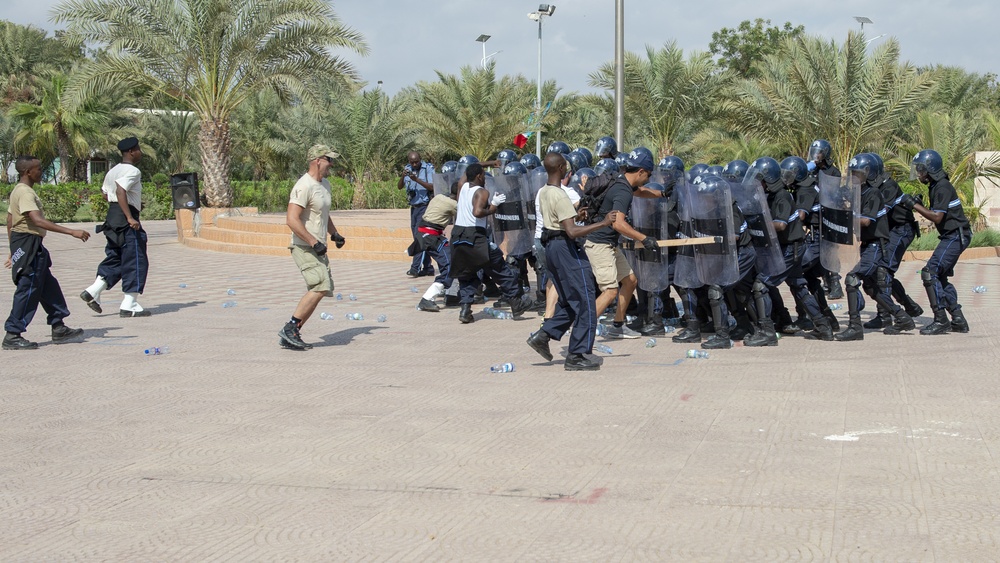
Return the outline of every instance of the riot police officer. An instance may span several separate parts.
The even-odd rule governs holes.
[[[829,176],[841,177],[841,172],[832,162],[832,146],[826,139],[817,139],[811,143],[807,159],[811,177],[816,177],[821,171]],[[825,276],[828,291],[827,296],[831,299],[842,299],[844,295],[839,273],[835,272],[828,272]]]

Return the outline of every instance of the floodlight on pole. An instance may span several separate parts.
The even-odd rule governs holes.
[[[538,10],[528,14],[529,19],[538,22],[538,70],[535,114],[537,130],[535,133],[536,137],[536,153],[540,158],[543,156],[541,150],[541,121],[542,109],[541,102],[542,80],[542,22],[543,16],[553,16],[556,6],[547,4],[540,4]]]
[[[868,17],[860,16],[854,16],[854,19],[861,24],[861,31],[863,32],[864,25],[867,23],[868,24],[873,24],[874,22],[870,19]]]

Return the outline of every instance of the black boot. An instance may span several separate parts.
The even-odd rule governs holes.
[[[13,333],[7,332],[2,342],[2,348],[5,350],[32,350],[38,348],[38,344],[25,339],[18,333]]]
[[[840,341],[859,341],[864,339],[864,329],[859,317],[856,319],[851,319],[847,328],[834,336],[835,340]]]
[[[575,354],[569,353],[564,363],[564,367],[565,371],[595,371],[600,369],[600,364],[582,354]]]
[[[700,321],[696,318],[688,319],[685,328],[679,333],[671,338],[674,343],[697,343],[701,341]]]
[[[767,319],[759,321],[756,331],[751,335],[747,336],[744,340],[744,345],[750,347],[777,346],[778,340],[773,321]]]
[[[917,303],[908,295],[904,295],[904,298],[901,303],[906,313],[911,317],[917,317],[923,314],[924,312],[923,308]]]
[[[715,333],[701,344],[702,349],[728,349],[732,348],[732,343],[730,335],[730,329],[727,322],[724,321],[716,324]]]
[[[934,311],[934,321],[920,329],[920,335],[934,335],[947,334],[951,329],[951,324],[949,321],[947,313],[945,309],[942,308]]]
[[[893,315],[894,321],[892,325],[884,329],[883,333],[889,335],[898,335],[903,332],[912,330],[916,328],[915,324],[912,318],[903,308],[899,308],[896,314]]]
[[[834,333],[828,319],[824,316],[819,316],[813,321],[814,329],[807,335],[807,338],[812,339],[826,341],[830,341],[834,340]]]
[[[828,321],[831,327],[831,330],[835,332],[840,332],[840,327],[839,322],[836,316],[828,306],[822,311],[823,315]]]
[[[969,333],[969,326],[960,308],[951,312],[952,321],[950,326],[951,332],[962,333]]]
[[[83,328],[71,329],[61,322],[58,324],[52,326],[51,330],[52,340],[54,344],[58,344],[70,342],[77,340],[83,336],[84,332]]]
[[[651,313],[645,323],[640,328],[639,332],[644,336],[656,336],[665,335],[665,330],[661,316],[656,313]]]
[[[434,301],[423,298],[422,297],[418,304],[417,309],[422,311],[433,312],[438,312],[441,310]]]
[[[877,309],[877,315],[862,325],[866,329],[871,329],[876,330],[891,327],[893,323],[893,317],[891,313],[880,305]]]
[[[550,338],[545,331],[540,329],[531,334],[527,340],[527,344],[547,361],[553,361],[553,356],[549,348],[549,342]]]
[[[462,324],[469,324],[475,322],[472,312],[471,304],[462,304],[460,310],[459,319]]]
[[[844,291],[839,276],[832,275],[828,275],[827,280],[827,284],[829,289],[826,293],[828,299],[835,300],[842,299],[844,296]]]

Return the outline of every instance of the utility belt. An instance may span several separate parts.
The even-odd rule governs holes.
[[[568,241],[573,241],[573,239],[567,235],[566,231],[560,230],[552,230],[543,227],[542,234],[540,239],[543,245],[547,245],[551,241],[558,239],[564,239]]]

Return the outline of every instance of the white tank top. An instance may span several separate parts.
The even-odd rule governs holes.
[[[467,182],[461,189],[459,193],[455,226],[468,227],[477,227],[486,228],[486,217],[478,218],[473,215],[473,197],[477,189],[486,189],[479,186],[472,186]]]

